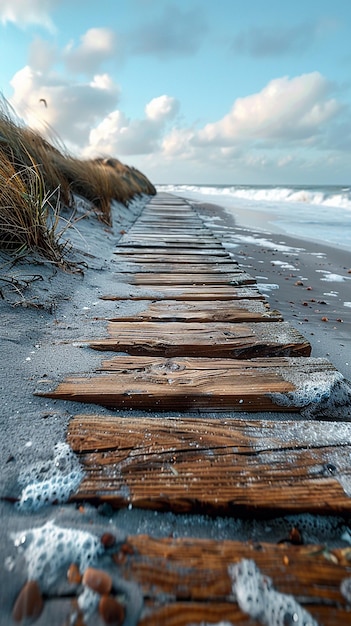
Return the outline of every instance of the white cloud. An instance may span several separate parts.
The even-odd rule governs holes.
[[[145,110],[146,116],[147,118],[156,122],[161,122],[165,120],[173,119],[179,110],[179,102],[174,98],[166,95],[162,95],[153,99],[146,105]]]
[[[92,74],[98,71],[102,63],[114,57],[119,49],[117,34],[109,28],[90,28],[81,38],[81,42],[78,47],[74,47],[73,41],[65,49],[63,56],[68,69],[73,72],[78,73]]]
[[[330,86],[327,80],[316,71],[293,78],[284,77],[272,80],[261,92],[235,100],[230,112],[220,120],[206,125],[198,134],[199,144],[229,145],[235,142],[249,141],[253,142],[262,141],[275,144],[279,142],[309,140],[323,132],[324,124],[337,115],[341,108],[335,99],[329,98]]]
[[[52,31],[54,28],[50,15],[51,10],[59,3],[59,0],[0,0],[0,21],[5,24],[9,22],[13,23],[21,27],[31,24],[37,24]]]
[[[147,154],[159,151],[162,139],[167,123],[177,115],[180,106],[176,99],[165,94],[150,101],[145,108],[145,119],[137,120],[131,120],[125,116],[123,112],[116,110],[112,112],[101,121],[89,134],[89,146],[85,148],[85,153],[91,155],[105,154],[120,155],[128,155]]]
[[[90,128],[96,124],[100,119],[107,115],[110,110],[116,106],[119,98],[119,90],[108,75],[98,75],[89,83],[76,83],[53,73],[48,75],[27,66],[15,74],[11,82],[14,92],[11,103],[18,112],[30,126],[43,132],[43,128],[48,123],[69,146],[81,147],[86,143]]]

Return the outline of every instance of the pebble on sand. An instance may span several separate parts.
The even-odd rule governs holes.
[[[22,588],[13,607],[12,616],[14,621],[18,622],[22,622],[29,619],[37,619],[41,614],[44,605],[42,595],[38,583],[34,580],[28,580]]]
[[[125,610],[122,604],[119,603],[116,599],[111,596],[107,595],[103,595],[100,601],[99,606],[99,610],[101,617],[106,624],[116,626],[120,626],[123,624],[125,616]]]
[[[112,580],[111,576],[104,571],[90,567],[85,570],[82,581],[83,584],[99,594],[109,594],[112,588]]]

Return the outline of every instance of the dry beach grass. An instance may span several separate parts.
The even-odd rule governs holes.
[[[144,193],[153,195],[155,191],[154,187],[142,173],[114,159],[85,160],[72,157],[66,153],[65,149],[52,144],[18,120],[7,102],[3,98],[0,104],[0,249],[19,256],[34,251],[52,262],[62,264],[66,242],[62,242],[62,222],[60,218],[63,208],[70,207],[74,209],[77,194],[87,200],[100,221],[107,225],[111,225],[111,201],[116,200],[125,205],[134,197]]]

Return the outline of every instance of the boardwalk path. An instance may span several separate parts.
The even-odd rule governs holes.
[[[109,503],[113,508],[134,507],[179,513],[262,517],[291,513],[351,515],[351,442],[350,399],[347,384],[328,360],[312,358],[309,342],[269,306],[258,290],[254,279],[241,269],[191,205],[173,196],[158,195],[147,204],[139,218],[121,239],[116,250],[116,284],[125,283],[128,289],[107,294],[103,298],[116,302],[116,314],[107,321],[106,336],[86,342],[90,349],[102,351],[100,369],[65,379],[49,390],[44,383],[40,395],[127,410],[124,415],[75,415],[70,423],[67,441],[79,457],[86,476],[71,499],[76,502]],[[321,624],[332,626],[351,623],[346,600],[340,591],[340,582],[348,577],[350,551],[341,548],[331,553],[317,546],[303,545],[294,529],[284,542],[277,544],[199,539],[158,539],[137,535],[128,537],[123,553],[114,555],[120,576],[139,583],[145,600],[139,623],[145,626],[227,622],[245,625],[259,623],[239,609],[232,592],[230,566],[245,558],[252,559],[282,593],[292,593]],[[137,300],[143,304],[138,313],[118,315],[118,301]],[[294,612],[275,624],[308,624]],[[154,418],[152,411],[168,411],[164,418]]]

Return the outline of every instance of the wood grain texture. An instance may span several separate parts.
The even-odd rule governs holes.
[[[200,245],[202,244],[195,245],[197,244],[191,245],[187,244],[182,246],[178,244],[173,245],[166,243],[162,245],[156,242],[154,246],[148,242],[143,243],[145,244],[118,246],[115,250],[114,254],[122,255],[123,254],[134,254],[138,255],[143,254],[161,254],[182,255],[195,254],[198,256],[219,256],[230,257],[221,244],[208,246],[208,244]]]
[[[351,499],[342,486],[351,483],[350,455],[351,451],[351,424],[328,423],[307,421],[237,421],[229,419],[209,419],[204,422],[198,418],[148,419],[144,417],[124,418],[90,415],[78,415],[70,420],[67,438],[68,443],[77,454],[85,472],[85,477],[73,497],[75,501],[107,502],[116,508],[131,506],[148,509],[211,514],[231,514],[254,513],[257,518],[265,514],[297,513],[306,512],[350,515],[351,511]]]
[[[142,263],[136,262],[132,262],[124,260],[117,269],[118,273],[144,273],[148,274],[152,273],[177,274],[206,274],[237,273],[242,271],[237,263],[238,262],[208,263],[191,263],[187,264],[180,262],[149,262],[145,261]]]
[[[175,272],[165,273],[160,272],[156,273],[122,273],[116,274],[116,279],[120,282],[125,282],[129,284],[140,285],[154,285],[159,287],[165,285],[199,285],[203,286],[212,285],[233,285],[256,284],[256,279],[251,276],[247,273],[239,270],[235,272],[207,273],[199,273],[189,272],[188,274]]]
[[[97,339],[90,342],[90,347],[96,350],[111,350],[136,355],[154,355],[166,357],[187,356],[200,357],[245,359],[266,356],[310,356],[311,347],[308,341],[293,327],[289,323],[283,322],[272,323],[234,324],[222,322],[205,323],[189,322],[117,322],[108,323],[109,339]]]
[[[219,301],[204,301],[192,302],[170,301],[165,300],[147,303],[145,309],[129,315],[116,313],[116,317],[111,317],[109,321],[151,321],[174,322],[225,322],[238,323],[243,322],[282,321],[282,316],[280,312],[275,310],[270,310],[268,304],[260,300],[248,299],[244,299],[233,302]]]
[[[164,285],[160,288],[152,287],[154,288],[132,286],[127,294],[119,294],[116,288],[116,293],[100,296],[100,299],[107,300],[167,300],[196,301],[200,300],[207,301],[229,301],[247,299],[253,298],[263,300],[265,299],[255,286],[218,286],[214,285],[209,287],[195,286],[188,286],[180,287]]]
[[[229,266],[235,261],[230,255],[223,252],[220,256],[214,254],[203,256],[205,255],[188,252],[188,253],[179,254],[163,252],[155,253],[129,253],[123,254],[119,259],[117,255],[116,262],[122,265],[125,261],[128,263],[138,263],[146,266],[147,264],[152,263],[159,265],[162,264],[176,263],[177,265],[202,264],[228,264]]]
[[[262,623],[241,612],[232,594],[231,583],[227,568],[243,558],[253,559],[263,574],[271,578],[275,589],[281,593],[292,594],[317,621],[325,626],[345,626],[349,623],[350,615],[349,607],[340,592],[340,582],[349,576],[348,568],[343,565],[342,549],[332,552],[333,563],[327,560],[328,555],[323,546],[305,546],[275,545],[264,543],[259,544],[234,541],[220,541],[189,539],[154,539],[145,535],[128,537],[127,544],[130,554],[121,560],[115,556],[123,578],[138,581],[147,600],[138,626],[187,626],[191,624],[218,623],[222,620],[231,624],[246,626],[252,626]]]
[[[301,357],[297,359],[281,358],[245,360],[221,359],[194,359],[190,358],[164,359],[157,358],[119,356],[102,363],[100,375],[93,374],[67,378],[57,386],[52,388],[52,381],[43,381],[35,393],[42,396],[99,404],[121,409],[165,410],[170,411],[205,410],[246,411],[252,412],[267,411],[279,411],[298,412],[311,401],[314,405],[317,414],[320,400],[310,395],[307,403],[301,403],[301,393],[304,401],[303,387],[299,387],[305,380],[316,381],[321,377],[327,390],[329,381],[331,395],[335,378],[335,370],[328,361]],[[290,382],[294,378],[298,383]]]

